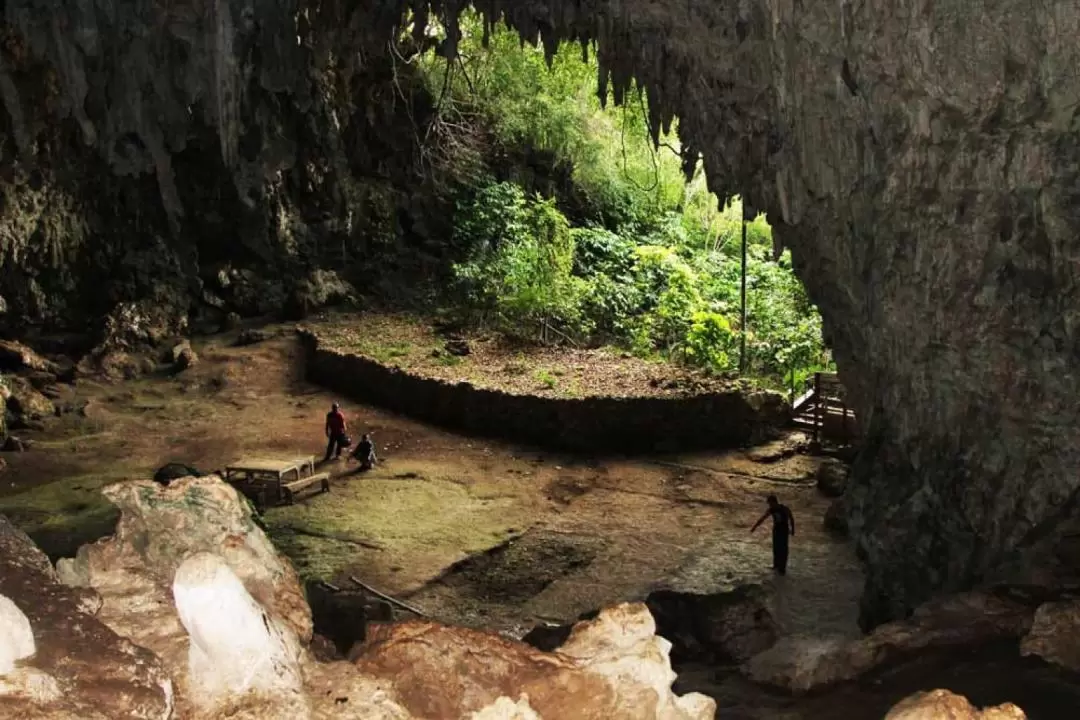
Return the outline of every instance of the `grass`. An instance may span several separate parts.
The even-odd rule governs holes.
[[[310,325],[324,347],[362,355],[377,362],[398,367],[410,373],[453,383],[465,381],[476,387],[523,395],[541,392],[549,396],[582,397],[590,396],[623,397],[683,395],[690,386],[698,394],[729,391],[728,382],[694,369],[664,363],[659,356],[644,360],[635,357],[628,351],[609,346],[599,348],[533,345],[522,345],[497,334],[476,329],[459,332],[471,348],[470,355],[459,357],[445,351],[446,337],[437,330],[429,317],[405,314],[378,313],[346,314],[329,316]],[[665,381],[674,378],[682,381],[677,390],[670,389]]]
[[[543,369],[536,371],[535,376],[538,382],[547,389],[551,390],[555,389],[558,384],[558,377],[550,371]]]
[[[303,503],[268,510],[264,517],[270,536],[290,556],[304,579],[330,579],[368,552],[378,552],[347,541],[351,539],[383,545],[388,553],[405,557],[450,551],[470,553],[484,550],[504,540],[508,529],[527,523],[530,513],[496,481],[478,483],[448,474],[446,469],[421,463],[398,463],[394,465],[394,476],[382,477],[371,475],[356,476],[337,483],[330,494],[315,496]]]
[[[460,365],[464,362],[463,358],[447,353],[441,353],[435,357],[436,364],[446,367],[452,367]]]
[[[367,340],[357,344],[357,350],[363,354],[368,356],[380,362],[386,363],[395,360],[409,358],[413,349],[411,345],[407,343],[392,343],[383,345]]]
[[[74,555],[79,546],[109,534],[113,531],[120,512],[100,492],[100,488],[108,484],[129,478],[128,473],[113,473],[76,476],[46,484],[18,494],[0,498],[0,512],[22,529],[52,558]]]

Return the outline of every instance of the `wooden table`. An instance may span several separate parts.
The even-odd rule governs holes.
[[[224,479],[254,501],[259,508],[266,507],[268,501],[275,505],[283,500],[292,504],[295,493],[302,489],[318,483],[323,491],[329,491],[329,473],[315,473],[315,460],[314,455],[280,459],[268,458],[246,458],[232,463],[226,466]]]

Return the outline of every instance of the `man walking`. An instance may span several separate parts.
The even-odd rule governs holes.
[[[340,409],[339,404],[335,402],[326,417],[325,432],[328,439],[328,443],[324,462],[329,461],[331,457],[335,459],[339,458],[342,451],[347,444],[346,437],[347,424],[344,416]]]
[[[789,534],[794,537],[795,531],[795,524],[793,515],[788,507],[779,503],[776,495],[771,495],[767,498],[768,508],[764,514],[751,529],[752,534],[770,515],[773,520],[772,545],[773,555],[773,568],[781,575],[785,575],[788,557],[789,543]]]

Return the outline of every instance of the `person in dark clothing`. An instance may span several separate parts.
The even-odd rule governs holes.
[[[773,520],[772,547],[773,551],[773,568],[781,575],[786,574],[789,544],[789,536],[795,536],[795,524],[793,515],[788,507],[779,503],[776,495],[770,495],[767,500],[768,508],[765,513],[750,530],[752,534],[763,522],[771,516]]]
[[[368,434],[364,434],[361,439],[351,456],[360,463],[359,471],[364,471],[369,470],[374,466],[376,459],[373,442]]]
[[[336,459],[340,457],[341,452],[348,445],[346,437],[347,423],[338,403],[335,402],[326,417],[325,432],[328,442],[324,463],[330,460],[332,456]]]

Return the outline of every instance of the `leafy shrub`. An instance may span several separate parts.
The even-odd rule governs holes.
[[[733,367],[730,352],[738,336],[732,330],[728,321],[724,316],[714,312],[700,312],[694,314],[682,347],[682,351],[687,360],[693,364],[720,372],[730,371]]]
[[[551,333],[564,336],[587,334],[589,327],[581,306],[589,283],[573,275],[574,241],[567,221],[550,199],[526,198],[520,188],[510,183],[499,183],[486,188],[458,210],[457,241],[473,248],[470,259],[454,268],[465,302],[482,317],[490,316],[500,328],[510,334],[549,341]]]

